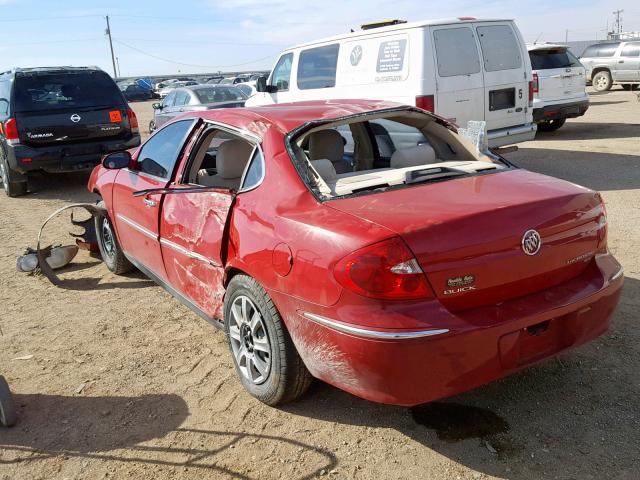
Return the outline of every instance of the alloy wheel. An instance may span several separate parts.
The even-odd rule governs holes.
[[[254,384],[258,385],[264,383],[267,379],[271,370],[272,350],[267,330],[262,315],[250,298],[244,295],[240,295],[234,299],[230,311],[229,332],[233,354],[236,362],[243,376]]]
[[[106,218],[104,218],[102,224],[102,236],[103,246],[106,253],[111,257],[115,254],[115,246],[113,234],[109,220]]]

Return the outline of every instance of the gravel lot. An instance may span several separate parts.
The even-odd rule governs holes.
[[[317,381],[305,399],[279,410],[263,406],[244,392],[236,378],[223,336],[139,273],[116,278],[101,263],[82,252],[61,276],[72,281],[67,289],[56,289],[44,279],[15,273],[15,258],[26,245],[34,245],[40,223],[55,209],[70,202],[94,200],[85,188],[87,174],[36,179],[37,193],[12,200],[0,193],[0,369],[14,390],[21,418],[14,429],[0,431],[0,479],[52,479],[309,478],[315,477],[373,479],[400,478],[459,479],[497,478],[638,479],[640,470],[640,344],[638,322],[640,298],[640,106],[634,93],[618,90],[593,96],[587,116],[572,120],[556,133],[539,135],[538,140],[520,146],[509,158],[520,166],[601,190],[609,212],[609,246],[625,267],[626,287],[611,330],[593,343],[511,377],[457,397],[413,409],[377,405],[356,398]],[[50,241],[66,242],[68,216],[51,225]],[[144,131],[151,115],[150,102],[133,104]]]

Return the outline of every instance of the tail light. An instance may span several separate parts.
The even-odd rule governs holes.
[[[417,96],[416,99],[416,105],[417,107],[427,111],[434,112],[434,96],[432,95],[427,95],[425,96]]]
[[[602,212],[598,220],[598,232],[597,237],[598,241],[597,246],[598,250],[605,250],[607,245],[607,241],[608,227],[606,207],[602,198],[599,193],[598,195]]]
[[[19,134],[16,121],[14,118],[8,118],[4,123],[3,129],[4,131],[4,135],[7,140],[19,140]]]
[[[134,112],[132,109],[128,109],[127,113],[131,130],[135,133],[139,133],[139,126],[136,114]]]
[[[534,94],[539,92],[539,87],[538,74],[535,72],[533,72],[533,77],[532,81],[529,82],[529,107],[532,107],[533,105]]]
[[[431,298],[433,293],[420,266],[412,253],[400,238],[395,237],[358,250],[345,257],[334,266],[334,275],[336,279],[343,287],[363,296],[380,299],[401,300]]]

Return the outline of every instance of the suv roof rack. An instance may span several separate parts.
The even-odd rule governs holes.
[[[361,25],[361,30],[367,30],[389,26],[402,24],[407,23],[407,20],[399,19],[395,19],[391,20],[382,20],[384,21],[366,23]]]

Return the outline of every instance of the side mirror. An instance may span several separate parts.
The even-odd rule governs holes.
[[[126,168],[131,164],[132,160],[131,154],[127,151],[120,152],[116,152],[106,155],[103,159],[102,164],[104,168],[112,170]]]
[[[153,109],[156,110],[162,110],[162,108],[163,108],[161,103],[153,103],[152,106]]]
[[[267,77],[263,76],[261,76],[256,79],[256,84],[255,89],[256,87],[257,92],[269,92],[269,89],[267,85]]]

